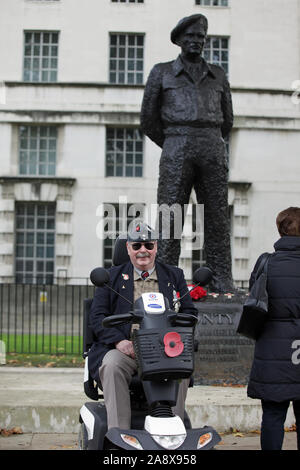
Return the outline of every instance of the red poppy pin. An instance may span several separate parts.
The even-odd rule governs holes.
[[[198,285],[196,288],[194,284],[188,284],[188,287],[190,291],[190,295],[193,300],[197,300],[205,297],[206,295],[207,297],[207,291]]]
[[[176,332],[168,332],[164,337],[165,352],[168,357],[176,357],[180,355],[183,352],[184,346],[183,342],[181,340],[181,335]]]

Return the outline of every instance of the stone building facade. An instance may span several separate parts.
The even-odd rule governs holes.
[[[175,59],[180,50],[169,39],[170,32],[181,17],[199,12],[205,14],[209,21],[209,37],[205,50],[206,59],[224,66],[231,84],[235,117],[234,125],[228,145],[230,170],[229,199],[232,217],[232,258],[234,278],[238,286],[246,286],[251,269],[261,251],[271,251],[276,238],[275,216],[281,210],[291,205],[300,206],[300,144],[300,106],[298,96],[300,89],[300,0],[290,0],[284,8],[279,0],[90,0],[83,3],[79,0],[1,0],[0,24],[0,279],[33,282],[38,279],[51,283],[61,277],[77,283],[88,277],[90,270],[97,265],[110,264],[113,241],[103,236],[101,222],[102,204],[112,204],[119,222],[124,214],[129,221],[128,208],[134,203],[149,207],[156,202],[156,194],[160,149],[139,131],[139,115],[145,81],[154,63]],[[192,271],[203,259],[201,250],[189,250],[184,239],[180,263],[190,280]],[[186,225],[192,226],[194,194]]]

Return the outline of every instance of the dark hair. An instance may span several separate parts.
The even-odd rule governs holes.
[[[300,208],[296,207],[289,207],[278,214],[276,219],[276,223],[280,236],[300,236]]]

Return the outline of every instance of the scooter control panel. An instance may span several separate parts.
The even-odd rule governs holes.
[[[142,294],[142,296],[145,312],[149,314],[160,314],[164,313],[165,309],[165,305],[164,298],[163,294],[151,292],[152,293],[146,293]]]

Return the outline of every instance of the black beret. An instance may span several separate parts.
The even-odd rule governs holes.
[[[150,226],[145,223],[141,222],[137,222],[133,224],[133,226],[128,230],[127,239],[128,241],[135,242],[142,242],[153,241],[157,239],[158,238],[153,230]]]
[[[176,44],[176,39],[180,33],[184,31],[187,27],[196,22],[199,21],[203,24],[207,31],[208,25],[208,21],[206,17],[204,15],[200,14],[195,14],[190,16],[182,18],[178,23],[175,28],[171,31],[171,35],[170,35],[172,43]]]

